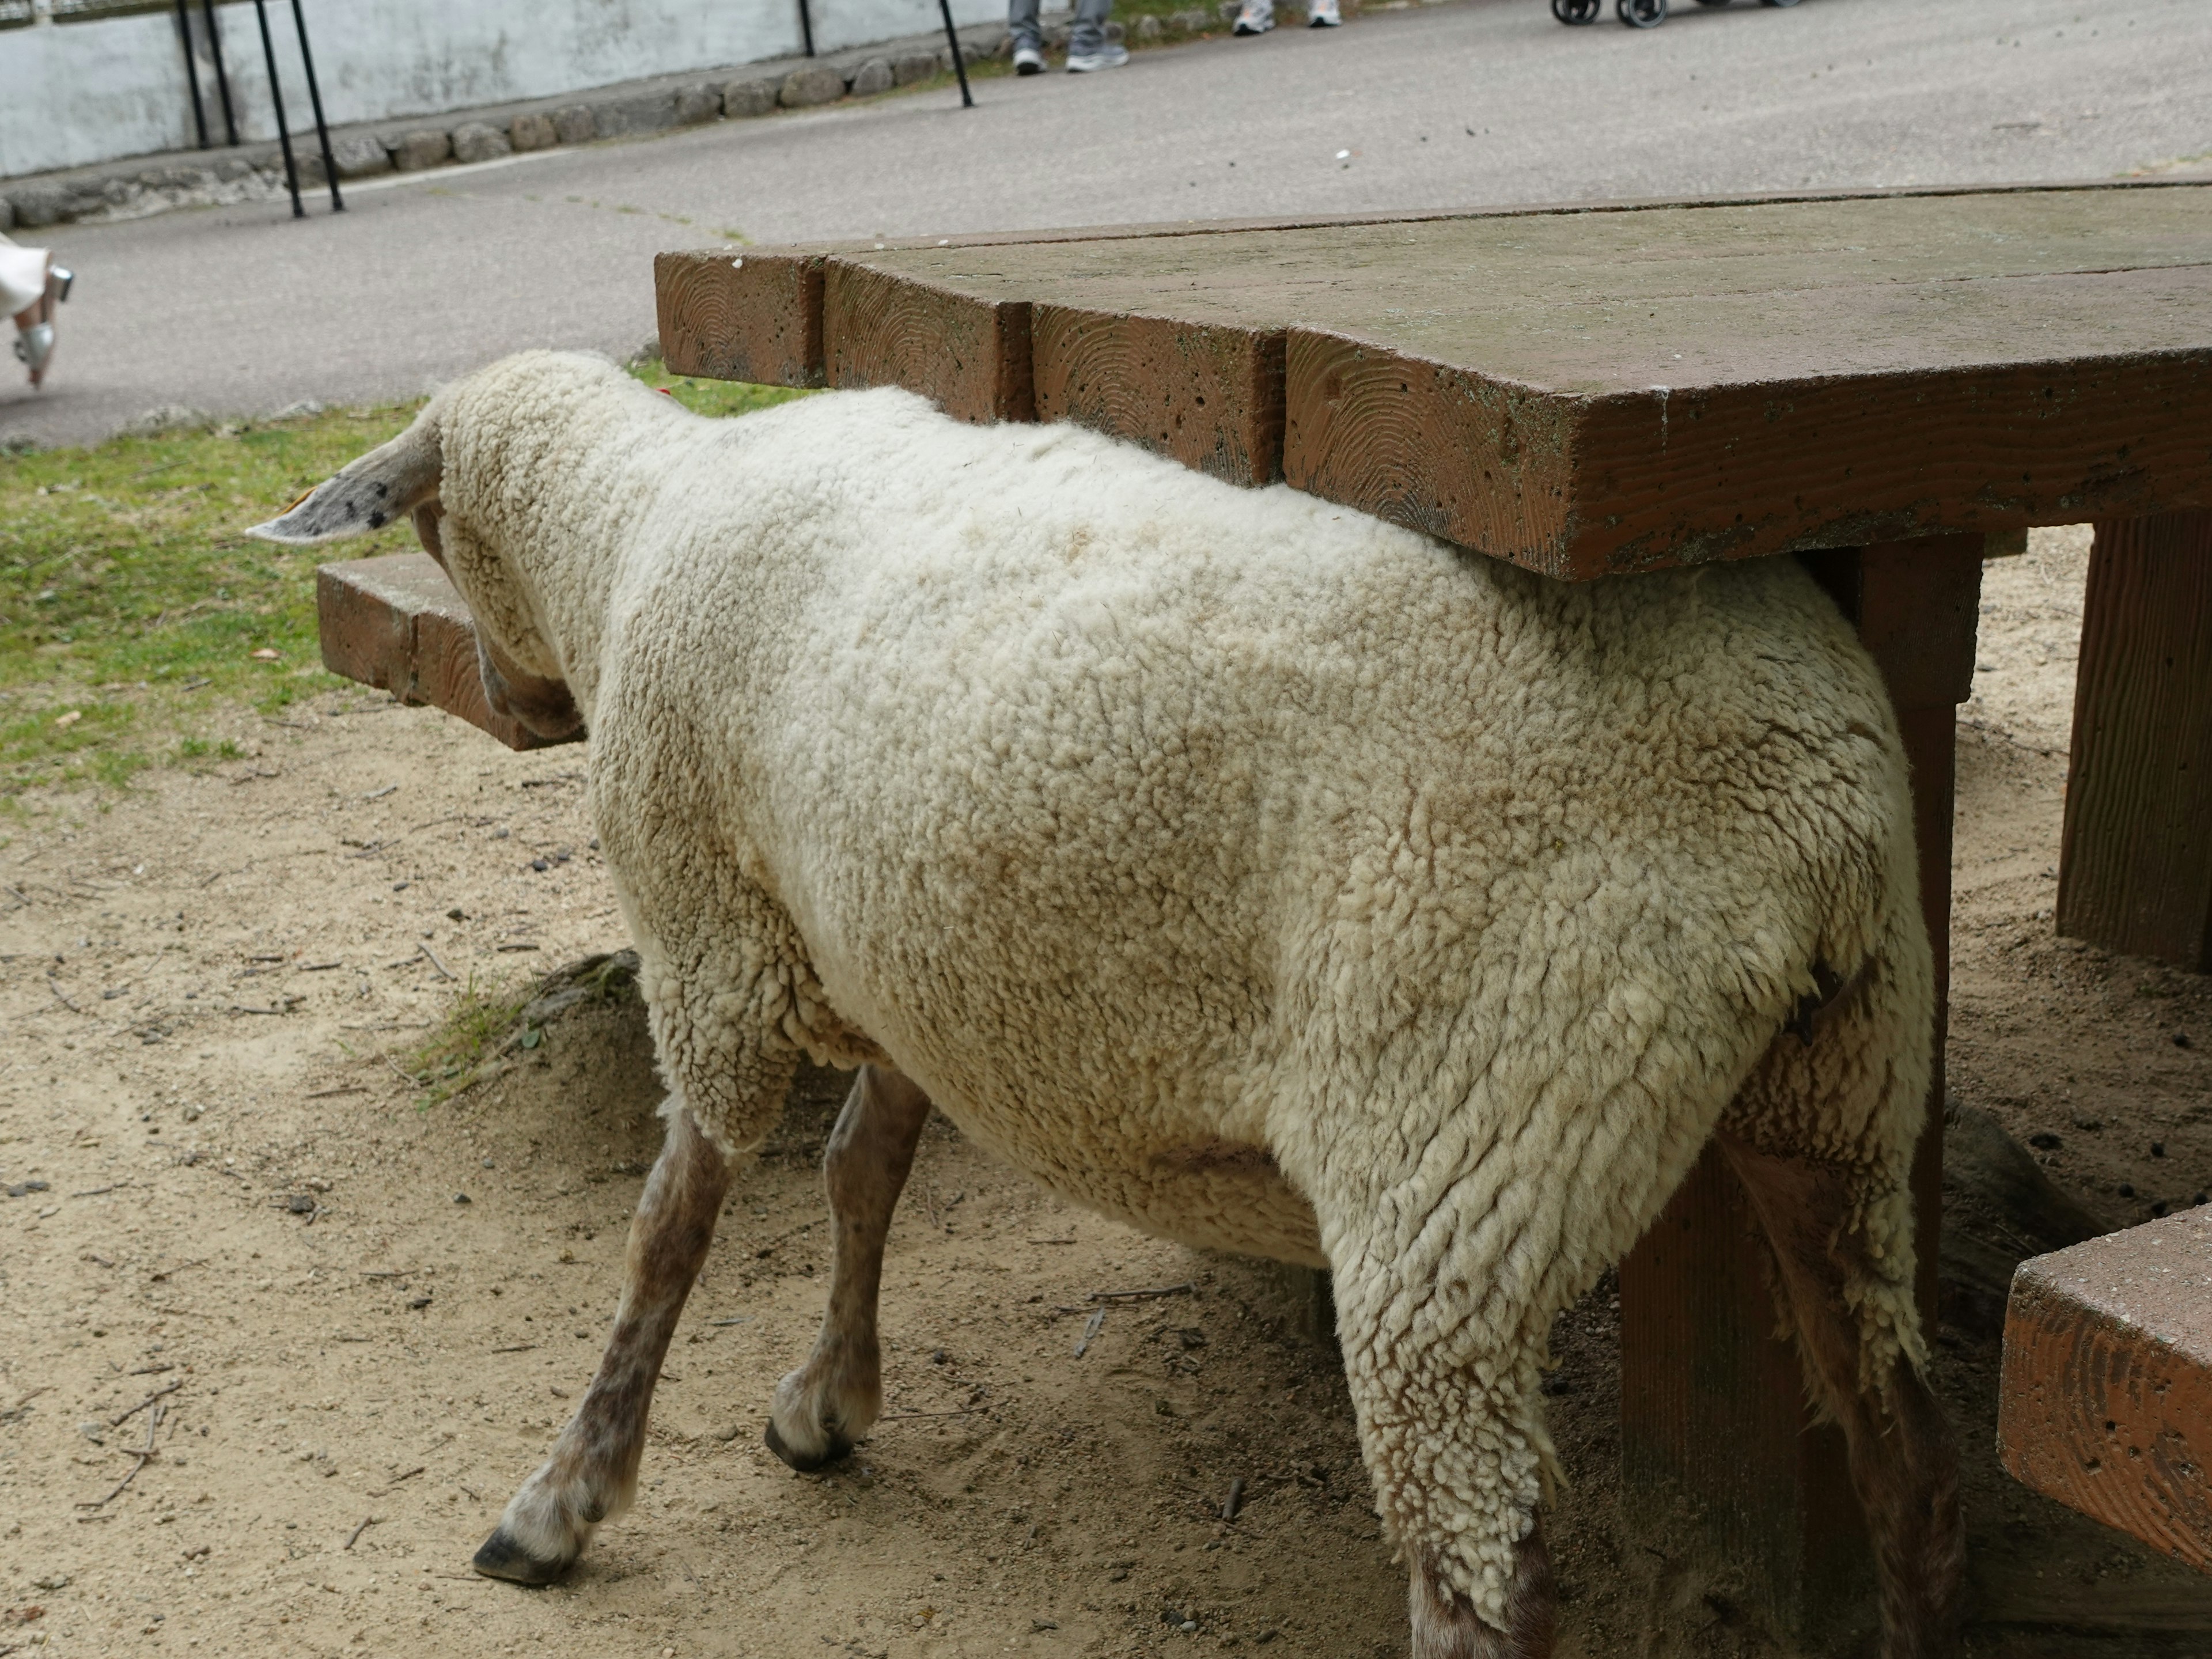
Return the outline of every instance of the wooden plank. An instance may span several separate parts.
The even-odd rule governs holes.
[[[391,691],[403,702],[434,705],[470,722],[516,750],[550,746],[547,741],[491,708],[485,698],[472,617],[444,572],[428,555],[417,553],[322,565],[317,574],[319,626],[324,665],[335,674]]]
[[[680,374],[797,386],[821,386],[824,380],[822,328],[823,258],[811,252],[714,251],[662,253],[655,258],[656,305],[663,359],[671,372]]]
[[[2084,612],[2057,907],[2057,931],[2127,954],[2156,957],[2197,972],[2212,970],[2212,512],[2199,511],[2100,523],[2093,546]]]
[[[2008,1472],[2031,1487],[2197,1567],[2212,1572],[2212,1211],[2202,1207],[2023,1262],[2016,1273],[2008,1311],[1998,1425],[1998,1454]]]
[[[831,386],[851,389],[898,385],[930,398],[957,419],[977,422],[1035,418],[1030,349],[1030,306],[1027,301],[981,297],[961,289],[892,278],[864,264],[834,258],[828,263],[823,299],[823,337],[828,381]]]
[[[1690,1537],[1740,1575],[1745,1593],[1796,1641],[1825,1644],[1870,1615],[1871,1563],[1839,1430],[1815,1421],[1794,1346],[1778,1338],[1770,1270],[1747,1198],[1717,1153],[1710,1148],[1656,1224],[1620,1265],[1623,1480],[1636,1514],[1690,1517]],[[1805,562],[1857,629],[1891,690],[1911,774],[1923,910],[1935,958],[1934,1058],[1924,1127],[1911,1175],[1916,1215],[1917,1299],[1925,1319],[1936,1318],[1941,1220],[1943,1046],[1947,1029],[1955,708],[1971,691],[1984,541],[1953,537],[1807,555]]]
[[[1692,1544],[1729,1576],[1777,1628],[1800,1642],[1872,1624],[1872,1561],[1839,1429],[1813,1420],[1796,1348],[1777,1336],[1777,1310],[1750,1203],[1716,1148],[1708,1148],[1658,1220],[1620,1266],[1623,1513],[1662,1533],[1669,1555]]]
[[[1036,418],[1043,421],[1065,420],[1122,438],[1232,483],[1263,485],[1279,477],[1283,427],[1284,337],[1280,331],[1188,323],[1140,315],[1040,303],[1033,310],[1031,330]]]
[[[1711,559],[2212,506],[2212,459],[2190,436],[2212,421],[2212,186],[2148,191],[2084,188],[1629,206],[1285,225],[1196,226],[847,247],[828,256],[831,270],[872,272],[868,337],[854,379],[940,392],[948,311],[1014,318],[1019,307],[1127,319],[1130,370],[1115,394],[1061,398],[1063,335],[1030,368],[1049,409],[1212,466],[1242,453],[1225,475],[1267,479],[1268,412],[1217,414],[1227,430],[1178,441],[1159,416],[1216,407],[1222,359],[1207,342],[1285,335],[1283,476],[1296,486],[1568,579]],[[962,414],[1021,406],[954,378]],[[1020,370],[1000,357],[986,384],[1012,386]],[[880,288],[920,289],[908,314]],[[888,332],[912,324],[920,332],[904,355]],[[1090,349],[1103,324],[1075,330]]]

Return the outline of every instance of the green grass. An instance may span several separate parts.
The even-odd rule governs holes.
[[[350,460],[401,430],[419,405],[410,404],[116,439],[93,447],[0,454],[0,803],[14,808],[27,788],[121,786],[143,767],[234,757],[241,751],[219,732],[234,726],[240,705],[275,716],[293,701],[343,686],[319,665],[313,569],[325,556],[361,557],[413,549],[412,532],[401,526],[334,550],[288,550],[245,538],[243,527],[269,518]],[[799,395],[782,389],[669,376],[656,359],[632,366],[639,378],[705,416],[735,416]]]

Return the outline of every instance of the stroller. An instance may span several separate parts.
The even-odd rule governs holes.
[[[1654,28],[1667,20],[1669,0],[1616,0],[1616,11],[1621,23],[1637,28]],[[1551,0],[1551,9],[1555,18],[1563,24],[1579,26],[1594,23],[1602,13],[1604,0]],[[1767,6],[1785,7],[1798,4],[1798,0],[1760,0]],[[1697,0],[1701,6],[1724,7],[1730,0]]]

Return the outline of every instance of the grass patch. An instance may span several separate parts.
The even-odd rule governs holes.
[[[636,954],[625,951],[587,957],[521,986],[485,988],[471,977],[463,987],[445,1021],[410,1056],[410,1067],[402,1069],[410,1082],[424,1091],[416,1104],[424,1110],[489,1081],[543,1046],[548,1028],[579,1009],[636,1001]]]
[[[241,534],[406,425],[417,404],[118,438],[93,447],[0,454],[0,802],[10,806],[30,787],[119,787],[145,767],[229,758],[242,751],[217,731],[244,706],[273,716],[295,701],[346,685],[321,669],[314,607],[314,568],[327,556],[362,557],[414,549],[411,530],[399,526],[331,550],[282,549]],[[656,359],[633,365],[632,373],[704,416],[737,416],[800,394],[781,389],[669,376]]]

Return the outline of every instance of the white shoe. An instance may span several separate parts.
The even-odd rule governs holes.
[[[1127,49],[1118,43],[1106,41],[1086,52],[1079,53],[1071,52],[1065,63],[1068,73],[1085,73],[1107,70],[1125,65],[1129,58]]]
[[[1043,73],[1047,66],[1042,52],[1036,47],[1024,46],[1018,48],[1013,56],[1013,66],[1018,76],[1026,76]]]
[[[34,378],[41,374],[50,359],[54,343],[54,330],[52,322],[40,322],[21,331],[14,344],[15,355],[24,362]]]
[[[1255,36],[1270,31],[1274,27],[1273,0],[1243,0],[1233,28],[1233,33],[1239,36]]]
[[[1342,26],[1339,0],[1309,0],[1307,21],[1310,28],[1335,27]]]

